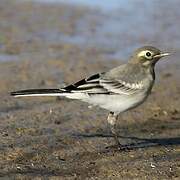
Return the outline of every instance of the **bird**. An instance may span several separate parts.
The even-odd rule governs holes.
[[[62,88],[52,89],[30,89],[11,92],[11,95],[16,97],[33,96],[63,96],[70,99],[75,99],[80,100],[94,106],[98,106],[101,108],[108,110],[109,114],[108,113],[107,121],[110,127],[111,132],[119,149],[124,149],[124,147],[119,140],[117,130],[117,124],[118,116],[122,113],[129,110],[135,108],[144,102],[150,94],[155,81],[155,66],[158,61],[164,57],[172,54],[168,52],[163,52],[157,48],[152,46],[144,46],[135,50],[130,57],[126,64],[122,64],[106,72],[98,73],[69,85]]]

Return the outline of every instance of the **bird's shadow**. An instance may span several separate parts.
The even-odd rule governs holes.
[[[136,142],[134,143],[130,143],[123,146],[126,146],[130,148],[130,149],[145,148],[152,147],[165,146],[180,145],[180,137],[162,138],[142,138],[131,136],[117,136],[120,138],[125,139],[129,139]],[[109,138],[107,137],[113,138],[113,136],[109,134],[96,133],[90,134],[81,133],[77,133],[75,134],[71,134],[75,137],[82,138],[93,138],[97,137],[102,138]],[[113,145],[112,147],[114,147]]]

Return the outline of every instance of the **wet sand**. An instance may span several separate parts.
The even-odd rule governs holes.
[[[72,101],[62,98],[14,98],[9,95],[9,91],[30,88],[57,88],[70,83],[97,72],[105,71],[122,63],[112,56],[114,49],[82,45],[62,39],[68,36],[81,35],[81,32],[77,30],[82,17],[90,13],[89,19],[86,23],[87,27],[86,35],[92,35],[99,24],[101,17],[97,11],[82,7],[75,7],[64,5],[47,5],[28,3],[13,3],[9,1],[1,1],[0,6],[0,95],[0,108],[0,179],[41,179],[45,178],[54,179],[180,179],[180,103],[179,99],[180,93],[179,67],[178,56],[169,58],[169,62],[157,66],[157,79],[156,84],[151,95],[145,103],[137,108],[120,116],[118,121],[119,137],[124,145],[130,145],[132,150],[128,152],[121,152],[112,147],[114,142],[107,125],[106,118],[108,112],[97,107],[90,108],[87,104],[77,101]],[[144,38],[141,43],[146,43]],[[156,16],[161,20],[162,16]],[[57,36],[53,35],[58,32]]]

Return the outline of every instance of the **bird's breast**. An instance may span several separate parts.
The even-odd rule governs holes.
[[[87,101],[88,103],[99,106],[102,108],[106,109],[106,110],[118,113],[120,113],[128,110],[134,108],[144,102],[148,95],[146,92],[142,92],[135,95],[128,95],[130,96],[124,95],[120,95],[116,94],[110,95],[95,95],[88,100]]]

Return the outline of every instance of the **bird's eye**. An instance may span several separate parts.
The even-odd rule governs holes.
[[[145,58],[150,59],[152,59],[152,53],[149,51],[148,50],[145,54]]]
[[[146,56],[149,57],[151,56],[151,53],[150,52],[146,52]]]

